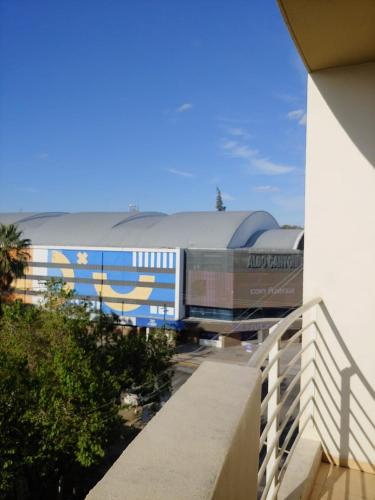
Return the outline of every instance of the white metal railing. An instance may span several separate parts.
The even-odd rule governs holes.
[[[303,353],[307,351],[314,343],[314,338],[304,343],[295,355],[281,368],[281,360],[286,351],[316,322],[314,321],[308,323],[281,344],[283,337],[293,324],[297,320],[305,313],[321,303],[322,298],[316,298],[298,308],[270,329],[270,334],[259,349],[252,355],[248,365],[262,370],[262,384],[263,390],[267,383],[266,394],[262,389],[263,397],[261,404],[261,418],[260,455],[258,477],[258,495],[261,500],[268,500],[277,498],[277,492],[283,475],[300,437],[311,416],[306,410],[312,400],[312,396],[305,398],[301,407],[301,397],[312,382],[312,377],[306,379],[301,387],[301,374],[314,362],[312,357],[305,363],[302,369],[297,365]],[[287,387],[281,392],[281,384],[287,382]],[[285,410],[287,401],[290,406]],[[292,370],[296,370],[296,374],[291,374]],[[301,424],[301,416],[305,417]]]

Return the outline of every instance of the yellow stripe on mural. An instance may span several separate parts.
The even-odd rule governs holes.
[[[122,293],[116,292],[110,285],[102,284],[95,284],[94,286],[97,293],[100,296],[124,300],[124,303],[112,303],[105,302],[108,307],[117,311],[126,312],[132,311],[140,307],[140,304],[127,304],[125,303],[127,299],[138,300],[148,300],[153,290],[153,287],[135,287],[130,292]],[[140,275],[139,282],[146,283],[155,283],[155,276]],[[107,279],[107,273],[93,273],[93,278],[105,282]]]
[[[52,263],[59,264],[70,264],[70,262],[67,258],[62,252],[56,251],[52,251]],[[73,269],[60,268],[60,270],[64,278],[74,278],[74,273]],[[66,289],[70,291],[74,289],[74,285],[75,284],[66,282],[65,285],[66,285]]]

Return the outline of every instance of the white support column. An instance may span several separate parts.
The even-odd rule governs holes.
[[[319,306],[315,306],[303,314],[303,326],[306,327],[311,324],[304,332],[301,339],[301,348],[304,349],[307,344],[314,340],[314,343],[303,352],[301,356],[301,376],[300,383],[301,387],[304,387],[310,379],[316,381],[316,353],[317,331],[317,315],[319,310]],[[301,417],[301,428],[308,421],[305,432],[308,437],[315,439],[316,437],[316,432],[314,422],[315,400],[315,386],[313,381],[311,381],[301,396],[300,408],[304,407],[308,399],[311,399]]]
[[[271,419],[277,408],[279,401],[279,388],[277,388],[271,396],[267,406],[267,422]],[[268,389],[270,389],[277,381],[279,374],[279,360],[272,366],[268,375]],[[266,481],[268,481],[277,458],[278,448],[278,444],[276,444],[272,452],[266,468]],[[271,445],[276,437],[278,426],[278,416],[276,416],[268,431],[267,438],[267,444]],[[272,499],[276,486],[276,474],[275,474],[267,494],[267,500]],[[279,351],[279,341],[271,349],[269,355],[269,363],[271,363]],[[269,330],[271,334],[274,327]]]

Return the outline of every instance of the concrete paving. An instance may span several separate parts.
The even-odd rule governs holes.
[[[241,345],[230,347],[222,348],[199,346],[192,344],[185,344],[178,346],[177,351],[174,357],[175,367],[175,372],[172,383],[173,393],[179,388],[204,361],[209,360],[226,363],[230,363],[244,366],[248,363],[253,353],[259,348],[260,344],[256,340],[250,342],[246,345]],[[283,354],[281,358],[281,371],[283,371],[289,361],[293,358],[300,348],[300,343],[293,343]],[[299,369],[301,364],[297,363],[290,372],[288,378],[289,379],[295,375]]]
[[[250,357],[251,353],[246,352],[243,346],[230,347],[221,349],[213,347],[200,346],[192,344],[185,344],[178,346],[177,353],[174,357],[175,366],[175,370],[172,381],[172,395],[180,388],[204,361],[211,360],[242,365],[246,365]]]

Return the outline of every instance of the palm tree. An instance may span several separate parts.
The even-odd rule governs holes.
[[[29,259],[29,249],[31,242],[29,239],[22,239],[22,232],[15,224],[0,224],[0,315],[1,313],[1,302],[12,292],[12,283],[14,279],[22,277],[23,275]]]

